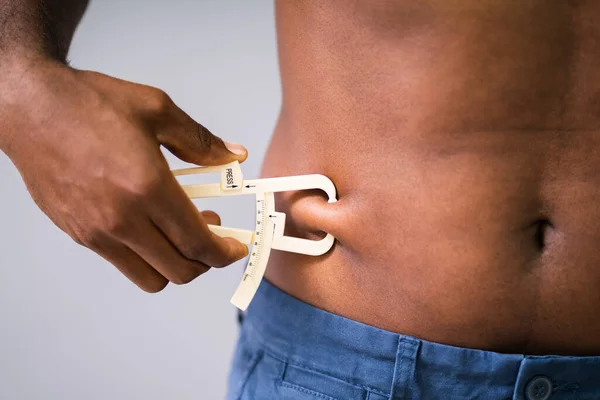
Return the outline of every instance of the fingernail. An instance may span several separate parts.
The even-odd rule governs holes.
[[[235,154],[238,155],[242,155],[246,153],[247,151],[245,147],[239,144],[227,142],[228,141],[223,141],[226,147],[230,152]]]

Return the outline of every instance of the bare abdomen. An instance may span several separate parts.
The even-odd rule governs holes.
[[[334,250],[320,259],[274,252],[267,273],[268,279],[287,292],[316,306],[379,327],[443,343],[508,352],[583,354],[600,354],[600,322],[593,317],[600,307],[600,142],[596,91],[600,83],[590,79],[600,57],[580,36],[593,34],[584,23],[576,24],[580,9],[512,6],[499,2],[498,10],[442,11],[408,30],[359,23],[343,14],[334,20],[324,8],[278,5],[280,52],[284,93],[283,110],[264,165],[263,176],[324,173],[337,185],[340,202],[327,206],[318,195],[278,197],[278,208],[290,214],[290,230],[309,237],[325,230],[339,238]],[[545,18],[527,19],[543,11]]]

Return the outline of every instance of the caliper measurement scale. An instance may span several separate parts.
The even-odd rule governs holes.
[[[274,210],[274,192],[321,189],[327,194],[329,203],[337,201],[335,187],[329,178],[320,174],[292,176],[251,180],[243,180],[240,164],[236,161],[222,166],[190,168],[172,171],[175,176],[220,172],[221,183],[182,185],[183,189],[190,199],[252,194],[256,195],[256,222],[255,231],[211,225],[207,225],[211,231],[223,237],[231,237],[252,246],[248,262],[241,281],[230,302],[243,311],[247,308],[257,290],[264,275],[271,250],[274,249],[308,255],[317,256],[324,254],[332,247],[335,239],[330,233],[320,240],[310,240],[284,235],[286,214]]]

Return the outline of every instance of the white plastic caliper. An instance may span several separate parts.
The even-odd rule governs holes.
[[[337,201],[335,187],[331,180],[325,176],[317,174],[248,180],[244,180],[239,163],[236,161],[229,164],[213,167],[199,167],[183,169],[173,171],[175,176],[220,172],[220,183],[185,185],[181,185],[185,192],[191,199],[252,194],[256,195],[256,230],[248,230],[209,225],[209,229],[220,236],[234,238],[243,243],[252,245],[247,265],[240,283],[231,299],[231,303],[243,311],[247,308],[256,292],[265,272],[271,249],[279,250],[315,256],[325,254],[333,245],[335,239],[330,233],[320,240],[310,240],[284,235],[286,214],[274,210],[274,192],[313,189],[321,189],[328,195],[329,203]]]

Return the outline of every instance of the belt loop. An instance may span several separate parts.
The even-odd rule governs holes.
[[[390,400],[404,400],[413,398],[413,384],[415,376],[416,361],[420,344],[419,340],[399,335],[398,343],[391,390]]]

